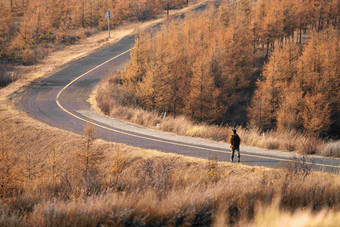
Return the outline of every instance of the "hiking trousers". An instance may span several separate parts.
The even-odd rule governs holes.
[[[240,162],[240,148],[239,147],[237,148],[232,148],[232,152],[231,159],[232,161],[234,157],[235,149],[237,152],[238,159]]]

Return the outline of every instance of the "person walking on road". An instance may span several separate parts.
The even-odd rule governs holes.
[[[238,162],[240,162],[240,146],[241,140],[237,133],[235,129],[232,130],[233,132],[230,138],[230,142],[231,146],[230,146],[232,149],[232,154],[230,159],[232,163],[233,162],[234,154],[235,150],[237,150],[238,154],[237,152],[238,158]]]

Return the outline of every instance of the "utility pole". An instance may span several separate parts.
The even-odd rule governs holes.
[[[110,40],[110,18],[114,17],[113,16],[110,11],[109,9],[108,9],[105,15],[105,18],[108,18],[108,26],[109,38]]]

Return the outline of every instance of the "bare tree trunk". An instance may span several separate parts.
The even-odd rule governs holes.
[[[36,33],[36,37],[39,37],[40,23],[40,4],[38,7],[37,23]]]
[[[170,5],[169,0],[167,2],[167,19],[169,19],[169,15]]]
[[[262,122],[261,109],[262,100],[261,98],[259,105],[259,109],[260,113],[259,118],[260,116],[259,125],[260,130],[262,130]]]
[[[255,56],[256,48],[256,33],[255,28],[254,26],[253,33],[254,37],[253,48],[253,53]]]
[[[89,5],[91,11],[90,12],[90,26],[92,26],[93,22],[93,8],[92,3],[93,5],[92,1],[88,2],[90,3],[90,7]]]
[[[85,0],[83,0],[82,3],[82,27],[85,27],[85,20],[84,22],[85,18]]]
[[[201,64],[201,85],[200,90],[201,90],[200,105],[200,120],[202,123],[203,117],[203,72],[204,74],[203,70],[203,66]]]

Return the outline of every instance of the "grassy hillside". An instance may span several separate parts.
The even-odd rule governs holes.
[[[293,212],[292,219],[296,218],[294,211],[306,208],[318,214],[323,210],[339,211],[340,202],[340,180],[339,175],[315,172],[310,172],[308,168],[288,165],[283,169],[276,170],[259,167],[247,167],[240,164],[219,163],[212,159],[208,161],[160,153],[92,139],[92,130],[87,129],[84,137],[49,127],[38,122],[34,122],[18,113],[11,113],[3,111],[0,118],[1,124],[1,144],[0,148],[1,172],[1,200],[0,204],[1,216],[0,221],[1,225],[34,225],[67,226],[82,225],[95,226],[99,224],[108,225],[143,225],[147,224],[160,225],[188,225],[222,223],[232,224],[256,223],[264,219],[268,222],[274,218],[280,219],[283,214],[268,218],[268,212],[274,212],[282,209]],[[258,209],[274,203],[271,209],[263,213]],[[334,212],[325,217],[337,218]],[[312,221],[314,215],[304,212]],[[19,162],[21,165],[11,165],[7,163]],[[5,167],[10,171],[3,171]],[[85,161],[86,154],[89,159]]]

